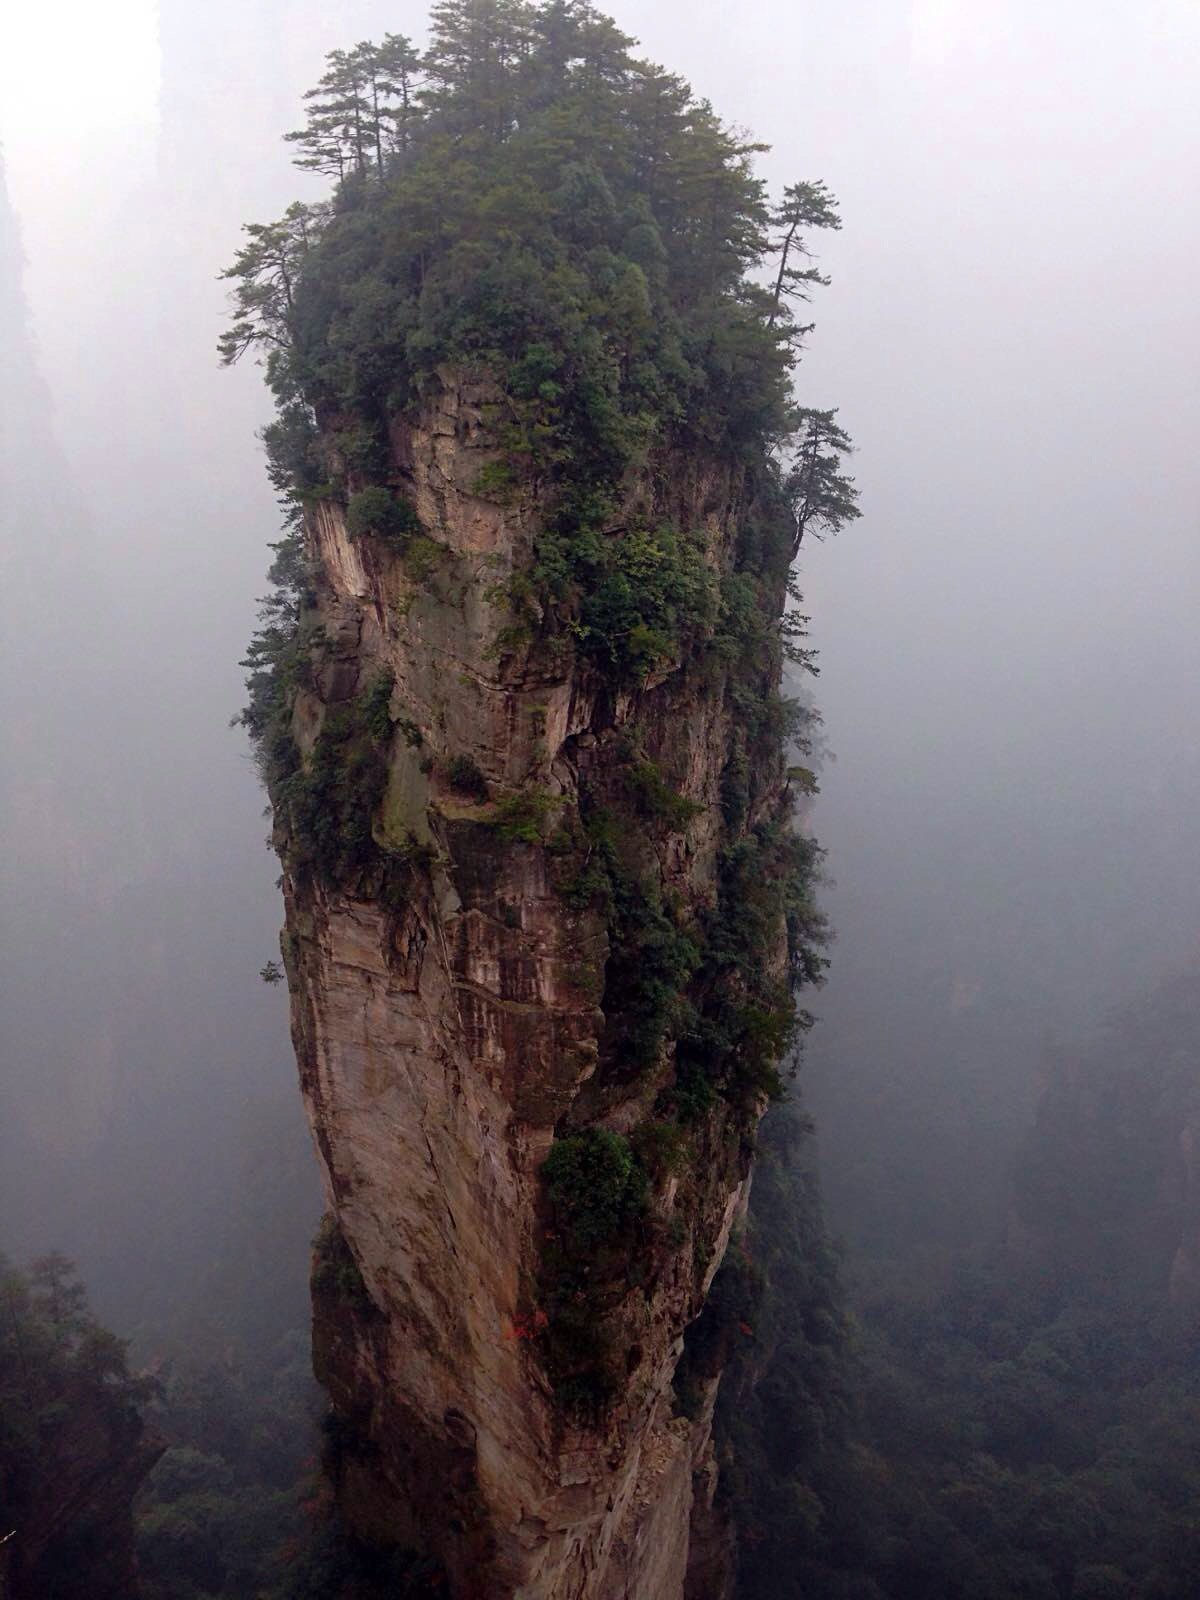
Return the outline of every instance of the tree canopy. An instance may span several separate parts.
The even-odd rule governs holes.
[[[763,147],[731,131],[682,79],[635,57],[631,40],[581,0],[441,0],[432,10],[430,43],[423,55],[401,34],[331,53],[322,81],[307,95],[307,124],[286,137],[297,145],[297,163],[335,180],[329,200],[292,206],[278,223],[253,225],[227,276],[233,286],[234,317],[220,347],[227,363],[257,348],[281,403],[308,406],[318,420],[350,412],[369,430],[416,399],[446,361],[491,370],[517,403],[510,444],[543,477],[570,476],[575,523],[603,526],[608,492],[625,468],[668,437],[770,457],[785,477],[792,461],[844,454],[850,441],[825,412],[801,411],[792,399],[791,376],[808,330],[792,311],[824,280],[813,261],[813,237],[840,224],[834,199],[821,182],[796,182],[773,204],[752,163]],[[848,478],[802,472],[805,521],[820,520],[830,486],[830,529],[856,515]]]
[[[0,1562],[0,1584],[7,1574],[14,1595],[36,1594],[50,1600],[70,1600],[99,1590],[90,1587],[90,1578],[110,1578],[130,1540],[129,1500],[138,1480],[153,1463],[158,1448],[144,1439],[142,1409],[156,1391],[154,1380],[129,1372],[125,1343],[94,1319],[72,1263],[59,1253],[37,1259],[23,1272],[0,1255],[0,1540],[10,1543]]]

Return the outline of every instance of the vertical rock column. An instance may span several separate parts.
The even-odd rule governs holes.
[[[482,470],[498,458],[487,418],[503,397],[488,384],[448,373],[416,419],[391,431],[393,477],[423,529],[402,539],[348,528],[344,507],[330,498],[309,505],[305,528],[316,576],[310,668],[291,715],[307,809],[275,801],[286,905],[284,946],[301,1083],[323,1168],[329,1210],[314,1267],[316,1362],[335,1412],[329,1463],[344,1518],[365,1541],[424,1549],[445,1565],[454,1596],[546,1600],[681,1600],[695,1485],[709,1494],[708,1432],[714,1383],[681,1415],[671,1388],[685,1326],[698,1312],[744,1200],[756,1110],[718,1098],[678,1132],[661,1110],[676,1068],[670,1029],[648,1055],[616,1019],[616,984],[640,981],[614,943],[612,916],[579,889],[594,864],[588,817],[610,816],[615,850],[682,937],[716,906],[719,850],[729,837],[720,795],[736,732],[723,677],[697,659],[667,663],[635,684],[619,682],[571,651],[506,640],[505,587],[531,564],[540,511],[533,491],[516,489],[499,503],[477,492]],[[556,1139],[598,1128],[636,1144],[648,1126],[685,1142],[684,1160],[652,1161],[645,1203],[623,1266],[598,1258],[587,1302],[616,1382],[602,1405],[573,1405],[547,1360],[546,1259],[554,1234],[540,1170]],[[701,536],[714,572],[727,560],[734,495],[722,473],[671,461],[630,491],[631,514],[668,514]],[[783,775],[772,773],[755,802],[759,818],[781,806]],[[652,772],[671,802],[630,803]],[[783,927],[764,960],[783,972]]]

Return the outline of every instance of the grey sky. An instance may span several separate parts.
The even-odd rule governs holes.
[[[1200,9],[1190,0],[750,0],[634,0],[613,9],[621,26],[774,149],[762,168],[773,182],[822,177],[841,199],[845,230],[821,246],[834,286],[820,294],[799,392],[807,403],[836,406],[855,439],[865,516],[839,543],[805,552],[804,579],[823,667],[818,693],[838,762],[827,774],[817,823],[832,852],[838,968],[824,1003],[832,1028],[813,1058],[814,1091],[836,1153],[863,1112],[860,1093],[885,1075],[917,1074],[940,1025],[928,1006],[982,1007],[1000,982],[1027,1024],[1075,1026],[1117,991],[1198,956],[1200,748],[1195,707],[1200,579],[1196,271],[1200,137]],[[105,616],[78,623],[81,674],[112,678],[110,742],[130,777],[140,895],[170,895],[168,918],[225,917],[211,938],[268,956],[276,909],[252,781],[238,739],[225,730],[275,519],[253,436],[266,411],[255,372],[217,373],[212,352],[223,296],[216,279],[245,220],[267,217],[305,188],[278,140],[326,50],[387,29],[420,31],[424,10],[358,0],[337,9],[254,0],[185,4],[163,4],[163,138],[155,148],[143,126],[78,142],[39,173],[29,127],[8,130],[41,362],[52,389],[59,446],[105,575]],[[281,1014],[249,984],[232,1003],[221,964],[164,975],[188,994],[180,1018],[225,1008],[229,1029],[172,1042],[190,1063],[233,1049],[240,1028],[287,1070]],[[896,1061],[880,1058],[903,994],[924,996]],[[187,906],[177,898],[190,873],[232,887]],[[1007,1014],[998,999],[975,1046],[990,1062]],[[86,1078],[96,1061],[86,1041],[56,1070]],[[1013,1067],[1013,1105],[1026,1094],[1029,1063]]]

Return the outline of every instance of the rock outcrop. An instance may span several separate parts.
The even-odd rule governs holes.
[[[761,1087],[697,1096],[680,1110],[680,1037],[702,1052],[709,1020],[704,949],[722,915],[730,847],[788,811],[780,737],[768,762],[745,755],[752,740],[720,660],[696,651],[624,679],[586,656],[532,598],[533,628],[513,627],[514,593],[532,565],[542,509],[529,486],[497,488],[495,418],[505,398],[489,381],[449,371],[409,424],[392,424],[388,483],[420,520],[401,537],[355,527],[353,473],[344,496],[309,501],[304,529],[315,576],[307,660],[289,717],[298,765],[273,785],[286,906],[283,946],[302,1087],[322,1165],[329,1211],[314,1270],[316,1364],[336,1414],[329,1463],[343,1517],[364,1541],[422,1548],[443,1562],[454,1596],[546,1600],[682,1600],[693,1511],[702,1523],[712,1500],[712,1381],[684,1415],[672,1388],[685,1328],[697,1315],[745,1201]],[[621,1238],[582,1260],[541,1173],[556,1140],[584,1139],[590,1129],[621,1137],[611,1148],[635,1152],[645,1196]],[[714,582],[731,569],[742,486],[726,466],[662,459],[627,488],[627,526],[686,529]],[[758,962],[773,984],[787,981],[785,919],[773,912]],[[336,431],[327,421],[322,446],[336,468]],[[617,864],[594,893],[599,859]]]

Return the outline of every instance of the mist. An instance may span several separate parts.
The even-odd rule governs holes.
[[[1194,702],[1200,666],[1200,398],[1195,264],[1200,238],[1200,13],[1190,0],[853,0],[756,0],[734,12],[713,0],[626,0],[615,20],[769,148],[759,165],[771,185],[820,177],[839,199],[844,227],[820,241],[821,290],[797,389],[804,405],[834,406],[853,439],[863,517],[838,540],[803,546],[800,563],[828,749],[812,824],[827,853],[823,902],[837,936],[798,1090],[816,1120],[822,1185],[833,1228],[868,1257],[954,1245],[1006,1228],[1010,1173],[1060,1045],[1088,1037],[1117,1006],[1200,961],[1200,740]],[[0,106],[6,192],[0,196],[0,543],[0,792],[6,848],[0,874],[0,1248],[19,1257],[59,1247],[79,1262],[104,1317],[151,1348],[204,1300],[237,1240],[245,1283],[271,1261],[279,1308],[269,1333],[303,1325],[307,1244],[322,1206],[288,1040],[286,995],[258,975],[277,954],[280,913],[263,796],[243,733],[228,726],[242,704],[242,659],[280,522],[255,435],[269,419],[268,397],[252,364],[221,372],[214,353],[240,228],[320,191],[282,141],[328,49],[426,22],[392,5],[163,0],[158,10],[117,7],[111,27],[138,44],[125,104],[68,117],[48,136],[21,95]],[[261,1253],[244,1242],[250,1193],[268,1194]],[[9,20],[15,51],[36,41],[29,19]]]
[[[1192,6],[875,5],[750,8],[733,31],[718,6],[628,5],[619,21],[773,148],[762,164],[771,180],[819,174],[839,197],[847,224],[820,261],[832,277],[802,376],[803,399],[836,403],[855,440],[864,519],[839,543],[802,552],[829,746],[816,825],[829,854],[826,900],[839,940],[807,1072],[836,1216],[866,1217],[880,1197],[927,1183],[915,1160],[930,1127],[963,1173],[993,1169],[1029,1109],[1044,1039],[1087,1025],[1120,996],[1195,961],[1200,752],[1189,703],[1197,667],[1196,310],[1190,284],[1197,230],[1195,77],[1200,31]],[[99,139],[85,126],[48,161],[36,127],[5,125],[17,214],[6,243],[6,607],[8,795],[5,1207],[21,1246],[54,1237],[110,1278],[146,1226],[146,1186],[220,1191],[232,1183],[230,1126],[256,1098],[291,1103],[284,1005],[256,979],[274,948],[274,869],[248,754],[226,724],[240,703],[239,663],[277,519],[252,436],[266,413],[253,371],[218,372],[211,354],[225,299],[219,279],[245,218],[272,216],[307,185],[279,140],[327,48],[397,21],[384,5],[350,7],[332,36],[318,8],[163,6],[159,95]],[[98,1226],[85,1175],[102,1169],[110,1214]]]

